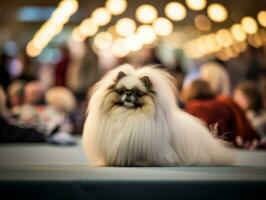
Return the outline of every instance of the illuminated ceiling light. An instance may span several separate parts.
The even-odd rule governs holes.
[[[197,15],[194,20],[195,26],[201,31],[210,31],[212,26],[212,24],[208,17],[204,15]]]
[[[69,20],[70,16],[71,15],[65,14],[67,13],[63,10],[56,10],[51,16],[50,21],[55,24],[64,24]]]
[[[43,49],[49,42],[51,38],[50,36],[46,37],[41,36],[43,37],[42,38],[40,37],[34,37],[31,42],[33,46],[37,47],[35,48]]]
[[[205,0],[186,0],[186,3],[188,7],[192,10],[197,10],[195,11],[203,10],[206,6],[207,5],[207,1]]]
[[[62,9],[65,12],[69,13],[71,15],[75,13],[77,11],[78,7],[78,1],[76,0],[64,0],[62,1],[61,1],[58,7],[58,9]]]
[[[219,30],[216,34],[216,40],[218,44],[224,47],[228,47],[233,44],[234,41],[233,40],[232,36],[229,31],[225,29],[223,29]]]
[[[79,27],[79,30],[81,34],[87,37],[93,36],[98,30],[98,26],[94,21],[89,18],[88,18],[84,20],[83,20]]]
[[[208,54],[209,53],[207,47],[206,47],[204,42],[203,37],[199,37],[201,38],[196,39],[194,43],[195,44],[194,48],[198,51],[202,53],[204,55]]]
[[[262,46],[263,46],[263,40],[260,34],[258,33],[254,33],[256,34],[250,35],[248,37],[248,43],[252,46],[256,48],[258,48]]]
[[[211,53],[219,51],[222,47],[216,42],[216,38],[215,34],[211,33],[213,34],[210,34],[206,36],[203,38],[204,42],[204,43],[206,46],[207,50]]]
[[[243,41],[245,42],[242,42],[238,43],[240,51],[241,52],[247,51],[246,50],[248,47],[247,42]]]
[[[109,11],[105,8],[104,7],[100,7],[100,8],[95,9],[92,14],[91,17],[94,22],[100,26],[103,26],[109,23],[111,19],[111,15]]]
[[[82,34],[81,33],[78,27],[76,27],[72,32],[72,37],[74,41],[80,42],[84,41],[86,37]]]
[[[138,51],[143,47],[143,43],[142,43],[141,39],[138,34],[132,34],[130,35],[124,39],[124,45],[129,51],[133,51],[134,52]]]
[[[239,42],[246,40],[246,34],[244,30],[240,24],[235,24],[231,27],[230,31],[231,29],[231,33],[234,39]]]
[[[165,13],[168,18],[174,21],[179,21],[185,18],[187,13],[186,9],[183,5],[183,4],[176,2],[171,2],[167,4],[165,8]]]
[[[77,10],[78,8],[78,1],[76,0],[61,0],[59,4],[55,10],[53,12],[49,20],[47,20],[35,34],[31,42],[27,45],[26,49],[28,54],[33,57],[38,55],[42,52],[39,49],[39,53],[36,49],[33,48],[45,48],[48,44],[53,38],[55,36],[59,34],[63,29],[64,25]]]
[[[224,49],[224,50],[226,54],[227,54],[229,58],[235,58],[240,54],[232,48],[230,47],[227,48]]]
[[[153,28],[149,25],[142,25],[137,29],[137,33],[140,37],[144,45],[145,44],[151,44],[155,41],[157,37],[156,38],[156,34]]]
[[[227,10],[223,5],[216,3],[209,5],[207,9],[207,14],[210,19],[215,22],[222,22],[226,20],[228,16],[228,14]]]
[[[239,53],[244,52],[247,48],[247,42],[243,41],[244,42],[237,42],[232,45],[232,49],[233,48],[235,52]]]
[[[97,48],[103,50],[110,49],[112,45],[113,38],[111,34],[107,32],[101,32],[97,34],[94,39],[94,43]]]
[[[224,61],[228,61],[230,58],[227,53],[223,50],[221,51],[220,51],[216,53],[216,58],[217,56],[220,60]]]
[[[241,24],[241,25],[245,32],[249,34],[255,34],[258,30],[258,26],[256,20],[253,18],[248,16],[243,18],[242,17]]]
[[[262,29],[261,29],[259,33],[260,33],[261,37],[265,44],[266,44],[266,30]]]
[[[39,55],[41,53],[42,49],[40,49],[33,45],[33,43],[29,42],[26,47],[26,51],[27,55],[29,55],[31,57],[35,57]]]
[[[109,10],[112,15],[119,15],[121,14],[126,10],[127,6],[127,1],[125,0],[108,0],[105,5],[108,10]]]
[[[129,18],[123,18],[119,20],[118,21],[115,26],[115,29],[118,35],[119,34],[121,36],[126,36],[131,34],[135,32],[136,29],[136,25],[135,21]]]
[[[184,47],[184,51],[187,57],[194,59],[198,59],[204,56],[201,52],[196,49],[195,48],[195,42],[193,41],[186,43]]]
[[[158,14],[156,8],[155,9],[152,5],[146,4],[139,6],[136,11],[136,17],[139,22],[144,23],[151,23],[157,18]]]
[[[173,31],[173,25],[170,20],[166,19],[167,18],[159,17],[161,18],[157,18],[155,22],[153,24],[154,31],[155,31],[157,35],[161,36],[165,36],[170,35]]]
[[[257,16],[258,21],[261,26],[266,27],[266,11],[260,11]]]
[[[112,47],[111,51],[112,49],[112,51],[115,56],[120,58],[123,57],[127,56],[129,54],[129,50],[125,47],[124,43],[124,39],[120,38],[118,38],[114,40]]]

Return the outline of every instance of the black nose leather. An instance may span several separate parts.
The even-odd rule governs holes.
[[[126,91],[126,93],[127,97],[131,96],[133,93],[130,91]]]

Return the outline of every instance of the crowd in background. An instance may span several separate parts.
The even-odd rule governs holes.
[[[72,134],[81,134],[88,100],[88,90],[95,82],[109,70],[123,63],[129,63],[135,66],[139,66],[147,64],[153,64],[167,68],[177,80],[176,86],[179,91],[179,101],[176,105],[202,120],[212,131],[215,136],[229,142],[238,147],[250,149],[261,148],[266,148],[266,72],[266,64],[263,58],[266,50],[255,50],[251,48],[245,54],[243,60],[239,59],[225,63],[215,59],[199,61],[195,64],[188,63],[185,68],[181,61],[182,55],[170,66],[164,63],[155,48],[141,50],[138,54],[127,58],[113,60],[107,52],[103,52],[96,55],[88,44],[84,43],[83,49],[75,48],[70,48],[66,46],[61,47],[59,56],[56,62],[48,64],[30,60],[26,55],[11,56],[3,50],[0,57],[0,142],[45,142],[61,144],[75,144]],[[246,68],[241,68],[241,63],[245,58]]]

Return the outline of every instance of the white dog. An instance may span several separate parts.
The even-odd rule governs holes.
[[[227,165],[232,163],[233,159],[233,154],[231,150],[222,145],[221,141],[215,138],[207,128],[196,118],[182,111],[177,108],[176,88],[174,82],[174,78],[169,75],[166,71],[153,67],[149,66],[136,69],[129,65],[124,65],[111,71],[101,80],[95,85],[93,93],[89,103],[88,114],[84,127],[83,136],[83,145],[89,158],[94,165],[120,166],[179,166],[202,165]]]

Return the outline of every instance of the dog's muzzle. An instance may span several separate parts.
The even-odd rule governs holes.
[[[135,107],[135,103],[137,102],[137,99],[135,95],[130,91],[126,91],[121,97],[121,101],[123,102],[124,106],[129,107]]]

